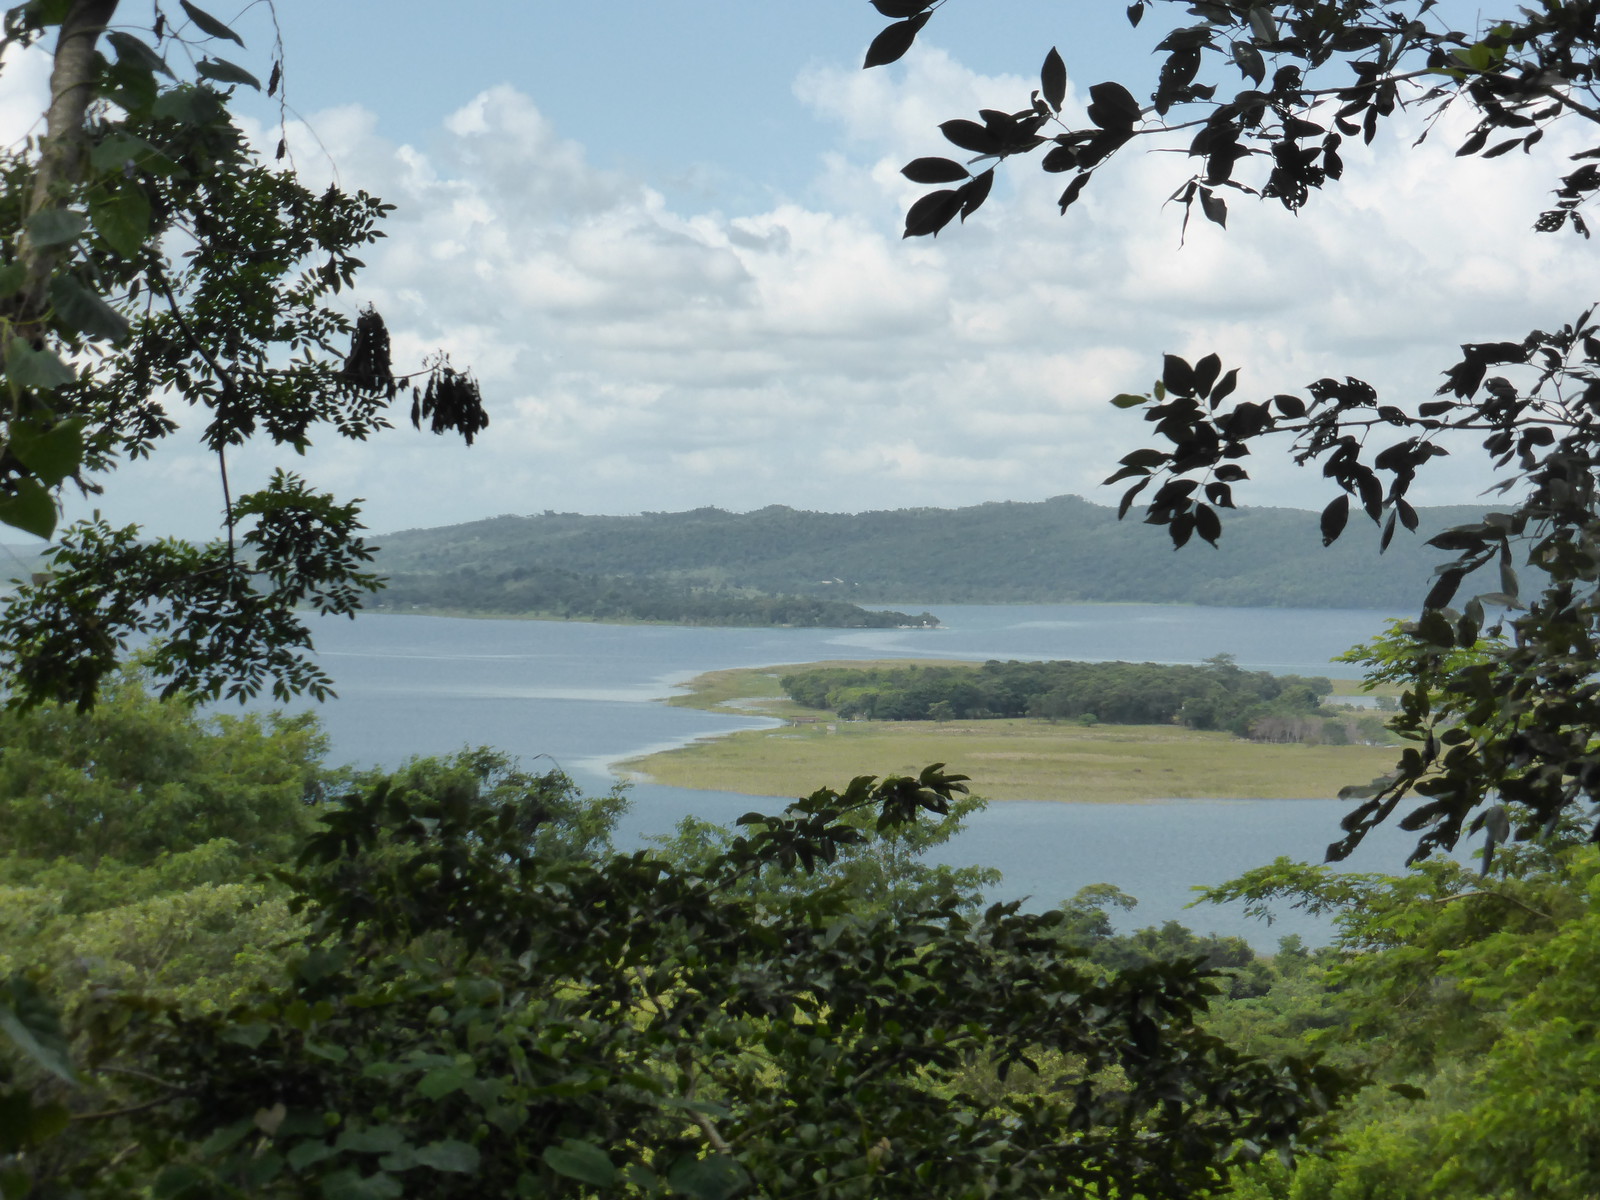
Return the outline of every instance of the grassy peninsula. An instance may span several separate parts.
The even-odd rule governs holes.
[[[781,728],[738,732],[619,764],[623,773],[674,786],[774,796],[794,795],[808,781],[913,772],[930,761],[943,761],[974,778],[974,790],[989,798],[1092,802],[1125,802],[1160,799],[1333,798],[1344,785],[1365,782],[1394,766],[1394,747],[1281,745],[1250,742],[1222,732],[1194,731],[1168,725],[1085,725],[1029,719],[933,721],[840,721],[787,700],[777,680],[798,669],[910,665],[898,659],[892,663],[825,663],[714,671],[698,677],[668,703],[714,711],[770,716],[790,722]]]

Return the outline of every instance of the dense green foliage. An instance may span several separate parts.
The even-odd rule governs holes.
[[[642,621],[711,626],[754,625],[854,628],[937,627],[938,620],[927,612],[914,616],[898,611],[868,610],[843,600],[811,596],[769,595],[736,588],[693,586],[686,582],[650,577],[599,576],[537,565],[487,572],[469,564],[446,574],[393,574],[380,596],[366,607],[382,611],[437,611],[615,621]]]
[[[864,668],[828,667],[789,673],[779,681],[785,693],[798,704],[834,712],[840,717],[882,720],[959,720],[1026,716],[1119,724],[1178,724],[1198,730],[1227,729],[1240,736],[1274,741],[1349,742],[1351,727],[1370,741],[1382,736],[1382,722],[1324,710],[1321,701],[1333,688],[1325,677],[1282,676],[1242,670],[1225,654],[1201,666],[1116,662],[1049,661]]]
[[[141,31],[117,0],[39,0],[8,9],[4,23],[5,72],[13,70],[23,47],[53,37],[48,107],[28,137],[0,157],[0,359],[6,403],[0,407],[0,524],[44,539],[56,534],[58,489],[69,484],[93,495],[120,460],[150,455],[179,427],[169,406],[186,406],[216,467],[216,540],[204,545],[154,538],[98,515],[59,533],[42,569],[0,602],[0,672],[13,705],[63,698],[88,706],[122,659],[159,638],[145,662],[172,695],[327,694],[328,678],[306,654],[311,641],[300,610],[351,615],[376,584],[357,509],[280,470],[254,491],[232,491],[228,455],[253,438],[301,455],[320,436],[363,439],[390,424],[386,412],[402,390],[391,370],[388,336],[375,312],[353,313],[341,300],[390,206],[363,192],[309,191],[292,172],[267,164],[227,109],[234,86],[277,89],[282,62],[247,68],[216,53],[238,35],[187,0],[140,10]],[[438,355],[416,400],[436,431],[457,430],[470,441],[486,422],[474,383]]]
[[[711,509],[620,517],[549,513],[539,516],[509,516],[438,529],[395,532],[380,538],[378,565],[396,576],[427,572],[448,579],[469,568],[485,579],[500,578],[508,565],[589,574],[672,578],[694,583],[833,597],[864,603],[1043,603],[1132,601],[1224,605],[1376,608],[1408,613],[1427,586],[1429,566],[1412,555],[1378,556],[1355,540],[1326,549],[1318,547],[1316,514],[1283,509],[1246,509],[1236,515],[1237,535],[1212,553],[1175,555],[1148,532],[1118,523],[1115,510],[1068,495],[1037,503],[996,503],[951,510],[925,508],[851,514],[803,512],[777,505],[742,515]],[[1469,518],[1471,509],[1420,510],[1421,531],[1427,534]]]
[[[0,1016],[0,1187],[6,1196],[329,1196],[822,1196],[1056,1196],[1064,1186],[1138,1197],[1205,1195],[1264,1149],[1295,1150],[1302,1134],[1349,1087],[1344,1077],[1296,1056],[1273,1061],[1238,1055],[1198,1025],[1220,984],[1200,960],[1143,954],[1111,967],[1075,952],[1086,924],[1067,911],[1033,915],[976,904],[976,874],[921,866],[917,851],[946,837],[961,810],[961,778],[931,767],[916,779],[857,779],[842,793],[823,788],[778,817],[746,816],[737,835],[691,826],[658,852],[614,854],[606,840],[620,800],[582,803],[562,776],[523,776],[497,755],[484,752],[331,783],[297,852],[253,854],[271,872],[231,891],[178,877],[174,859],[200,859],[243,818],[225,807],[198,846],[176,831],[165,854],[102,858],[89,875],[106,886],[95,900],[69,903],[58,866],[7,860],[26,881],[0,895],[0,912],[19,931]],[[255,731],[227,725],[199,734],[210,749],[257,748]],[[115,945],[116,962],[66,959],[60,937],[73,946]],[[44,724],[95,719],[48,707],[17,719]],[[156,722],[171,712],[128,691],[123,700]],[[1048,1088],[1008,1085],[1010,1072],[1053,1080]],[[286,765],[303,762],[302,747],[275,750]]]

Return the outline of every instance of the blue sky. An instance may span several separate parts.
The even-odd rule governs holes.
[[[340,496],[362,496],[374,531],[541,511],[628,512],[776,504],[833,511],[1037,499],[1069,491],[1114,504],[1098,483],[1145,434],[1137,415],[1112,411],[1109,397],[1150,386],[1163,352],[1218,353],[1244,369],[1240,397],[1299,389],[1324,374],[1358,374],[1399,399],[1425,399],[1459,341],[1504,339],[1571,318],[1592,297],[1593,245],[1527,233],[1572,140],[1556,133],[1533,154],[1486,163],[1453,158],[1449,119],[1421,151],[1410,148],[1419,120],[1349,153],[1346,181],[1296,217],[1274,206],[1235,202],[1229,230],[1190,227],[1163,200],[1189,173],[1183,156],[1124,152],[1063,219],[1053,205],[1061,180],[1013,163],[980,214],[935,241],[899,239],[903,208],[922,191],[897,174],[910,157],[946,152],[936,124],[983,107],[1023,107],[1051,44],[1066,58],[1076,121],[1088,84],[1114,77],[1147,94],[1155,77],[1149,48],[1163,28],[1187,20],[1180,5],[1157,6],[1134,34],[1119,3],[1065,6],[1058,0],[949,0],[901,64],[862,73],[861,54],[884,20],[863,0],[607,0],[603,3],[280,0],[294,161],[313,187],[332,177],[398,205],[350,304],[376,302],[408,362],[441,348],[479,374],[493,424],[471,450],[401,428],[360,446],[326,444],[292,465]],[[217,530],[217,483],[210,459],[180,439],[153,461],[123,470],[100,504],[118,521],[141,521],[154,532],[206,537]],[[1320,507],[1329,496],[1322,482],[1263,455],[1243,501]],[[16,137],[42,107],[40,72],[22,63],[0,73],[0,128]],[[266,75],[274,34],[261,4],[242,13],[212,4],[250,43],[230,56]],[[1467,501],[1491,481],[1467,458],[1422,489],[1425,502]],[[238,457],[235,486],[266,475],[283,457],[262,449]],[[278,140],[275,108],[242,104],[264,147]]]

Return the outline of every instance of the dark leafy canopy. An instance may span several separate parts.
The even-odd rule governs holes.
[[[1166,526],[1175,547],[1198,537],[1215,545],[1254,446],[1277,437],[1299,465],[1316,466],[1337,489],[1320,522],[1324,542],[1340,538],[1353,511],[1380,525],[1382,546],[1418,519],[1407,497],[1413,482],[1454,433],[1479,437],[1507,506],[1430,540],[1454,557],[1440,568],[1411,633],[1408,685],[1398,729],[1415,742],[1392,775],[1354,793],[1361,800],[1329,854],[1341,858],[1410,794],[1419,799],[1401,825],[1418,832],[1417,857],[1494,823],[1520,839],[1538,835],[1572,812],[1591,820],[1600,791],[1600,683],[1600,503],[1594,483],[1600,460],[1600,326],[1587,308],[1568,326],[1464,344],[1434,398],[1411,409],[1385,400],[1368,383],[1352,377],[1319,379],[1302,395],[1235,399],[1240,374],[1211,354],[1194,363],[1169,355],[1151,392],[1117,396],[1118,407],[1142,409],[1156,444],[1128,455],[1109,481],[1128,483],[1121,511],[1142,500],[1147,521]],[[1599,6],[1589,0],[1533,6],[1474,30],[1454,29],[1432,0],[1409,4],[1219,3],[1200,0],[1158,45],[1163,56],[1153,91],[1104,82],[1089,88],[1088,127],[1064,127],[1053,51],[1028,106],[942,125],[947,140],[987,163],[1042,151],[1043,169],[1073,176],[1060,201],[1063,211],[1116,152],[1136,140],[1182,149],[1195,166],[1172,198],[1222,223],[1224,192],[1261,197],[1297,211],[1344,173],[1340,150],[1347,137],[1371,142],[1384,122],[1409,106],[1430,114],[1451,106],[1471,112],[1474,128],[1455,153],[1492,158],[1535,145],[1557,120],[1600,125],[1593,93],[1600,56]],[[1528,216],[1540,231],[1590,233],[1582,208],[1600,188],[1600,147],[1577,153],[1548,210]],[[923,219],[923,200],[907,214],[907,233],[934,233],[943,223]],[[1500,633],[1470,665],[1451,665],[1485,633]],[[1136,25],[1153,5],[1139,0],[1127,12]],[[1530,595],[1518,579],[1523,566],[1538,580]],[[912,178],[934,178],[925,158]]]
[[[963,782],[935,765],[914,778],[857,778],[842,793],[823,788],[776,817],[750,815],[719,852],[681,864],[647,853],[591,857],[584,847],[541,839],[550,814],[474,783],[469,771],[434,768],[373,780],[341,797],[282,880],[306,922],[284,972],[236,1010],[198,1014],[128,1001],[91,1001],[79,1061],[65,1061],[59,1028],[38,1023],[37,1071],[58,1067],[116,1091],[84,1126],[91,1150],[50,1181],[98,1197],[152,1184],[159,1196],[586,1196],[1045,1197],[1071,1193],[1148,1198],[1211,1195],[1237,1165],[1274,1150],[1290,1155],[1351,1081],[1305,1058],[1272,1062],[1236,1054],[1196,1024],[1219,985],[1197,957],[1104,970],[1062,949],[1080,933],[1064,912],[1029,916],[1006,904],[977,914],[956,890],[912,890],[894,909],[859,905],[847,877],[771,895],[775,872],[811,872],[872,837],[951,812]],[[85,1097],[58,1075],[23,1095],[24,1137],[48,1148],[54,1135],[38,1111],[65,1118]],[[972,1087],[1016,1072],[1046,1081],[1040,1088]],[[23,1170],[51,1170],[50,1153],[22,1157]]]
[[[44,572],[7,601],[0,623],[10,700],[23,705],[54,698],[89,705],[101,681],[136,641],[158,634],[163,647],[150,664],[171,695],[328,694],[328,678],[302,656],[310,641],[296,608],[350,615],[377,585],[355,507],[318,492],[297,476],[279,471],[261,489],[234,496],[227,477],[227,453],[255,437],[302,452],[323,428],[358,441],[389,424],[384,411],[399,391],[381,318],[369,309],[353,321],[337,307],[389,207],[363,192],[310,192],[290,173],[260,163],[227,112],[231,86],[260,87],[252,72],[219,56],[201,57],[192,80],[178,79],[172,65],[238,36],[217,18],[186,1],[142,32],[106,28],[119,14],[118,0],[37,0],[6,13],[5,41],[25,45],[54,33],[52,97],[43,138],[0,157],[0,357],[8,389],[0,463],[0,522],[44,538],[56,533],[55,491],[69,483],[92,495],[119,459],[149,456],[177,426],[169,406],[177,399],[199,412],[204,443],[218,457],[220,542],[210,547],[141,539],[138,529],[97,518],[64,533]],[[434,431],[459,430],[470,441],[487,424],[475,381],[439,356],[416,400]],[[281,63],[272,63],[271,87],[282,81]]]

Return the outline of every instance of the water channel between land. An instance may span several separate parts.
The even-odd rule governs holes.
[[[374,615],[316,623],[317,658],[334,679],[339,698],[320,707],[335,761],[392,767],[408,758],[486,744],[519,756],[530,770],[555,764],[592,792],[613,786],[612,763],[648,752],[771,722],[661,704],[685,680],[710,670],[838,659],[944,658],[966,660],[1059,658],[1193,663],[1227,652],[1244,668],[1351,678],[1358,670],[1328,660],[1379,632],[1388,613],[1356,610],[1242,609],[1130,605],[931,606],[945,627],[934,630],[743,629]],[[1047,908],[1089,883],[1110,882],[1139,899],[1138,909],[1118,919],[1124,929],[1176,918],[1199,930],[1238,934],[1267,949],[1286,931],[1324,942],[1328,923],[1285,912],[1270,928],[1229,906],[1185,910],[1195,885],[1215,884],[1281,855],[1319,862],[1346,806],[1335,800],[1286,797],[1244,801],[1184,801],[1083,805],[1017,801],[994,803],[938,854],[938,861],[999,867],[1005,876],[989,897]],[[643,784],[631,788],[632,808],[617,831],[620,845],[631,848],[670,830],[686,814],[727,824],[751,809],[777,810],[787,801]],[[1387,828],[1372,836],[1347,866],[1355,870],[1399,870],[1410,837]],[[795,780],[794,795],[804,792],[843,780]]]

